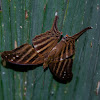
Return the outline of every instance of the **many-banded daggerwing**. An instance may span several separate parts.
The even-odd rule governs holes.
[[[50,67],[49,68],[55,77],[62,81],[71,79],[73,75],[72,72],[72,66],[73,60],[72,58],[75,53],[75,39],[76,41],[79,37],[80,36],[86,31],[89,29],[91,29],[91,27],[88,27],[86,28],[80,32],[72,36],[70,36],[66,35],[66,36],[62,38],[62,40],[58,43],[57,44],[50,52],[47,58],[44,59],[44,63],[43,65],[45,70],[46,67]]]
[[[1,55],[1,56],[5,61],[10,62],[15,64],[26,65],[33,65],[42,64],[44,60],[45,57],[47,57],[48,53],[51,51],[54,46],[56,46],[56,45],[59,40],[61,36],[61,32],[58,31],[57,26],[57,18],[58,20],[57,11],[55,14],[55,17],[51,30],[36,36],[37,37],[33,38],[33,46],[32,46],[29,44],[28,43],[24,44],[17,48],[11,51],[4,51]]]
[[[11,51],[4,51],[1,55],[1,56],[5,61],[10,62],[15,64],[26,65],[35,65],[42,64],[43,62],[44,70],[47,67],[49,67],[50,70],[55,77],[62,81],[65,81],[71,79],[73,75],[72,72],[72,66],[73,60],[72,58],[75,53],[75,40],[77,40],[83,33],[89,29],[91,29],[91,27],[88,27],[76,34],[72,36],[69,36],[67,35],[64,37],[62,39],[58,44],[58,42],[61,36],[61,33],[58,31],[57,26],[57,20],[58,18],[57,13],[56,11],[55,16],[54,22],[51,29],[51,30],[48,31],[39,35],[38,35],[32,40],[33,46],[27,43],[22,45],[19,47]]]

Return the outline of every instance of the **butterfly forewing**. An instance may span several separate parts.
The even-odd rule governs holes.
[[[38,53],[43,56],[49,53],[52,49],[57,43],[59,39],[58,37],[54,36],[51,35],[53,34],[49,34],[47,33],[43,38],[42,34],[40,39],[38,39],[34,38],[33,40],[33,44],[35,49],[37,52]],[[37,38],[38,38],[38,37],[37,36]]]
[[[49,68],[55,77],[59,79],[60,80],[70,80],[72,77],[72,69],[71,71],[72,67],[73,59],[71,57],[74,55],[75,51],[75,43],[74,39],[73,41],[67,41],[66,43],[65,39],[63,39],[58,43],[57,44],[53,49],[52,49],[47,58],[45,58],[44,62],[43,66],[44,64],[44,70],[46,67],[50,67]]]
[[[72,41],[67,42],[63,39],[58,43],[57,44],[50,52],[47,58],[45,58],[44,63],[47,63],[52,60],[57,61],[61,61],[74,55],[75,53],[75,41],[74,40]]]
[[[54,61],[50,62],[49,67],[50,70],[55,77],[60,80],[67,80],[72,79],[73,74],[72,73],[72,67],[73,59],[69,58],[70,59],[66,59],[62,61]]]
[[[83,34],[83,32],[84,32],[89,29],[92,29],[89,27],[85,29],[84,30],[71,37],[67,35],[66,36],[62,38],[62,40],[58,43],[57,44],[51,51],[48,55],[48,57],[44,59],[44,65],[43,63],[44,69],[49,66],[50,69],[54,76],[60,80],[64,80],[71,79],[72,77],[72,64],[73,60],[72,57],[75,53],[75,40],[78,39],[79,36]]]
[[[25,43],[27,44],[24,44],[17,48],[11,51],[4,51],[1,55],[1,56],[5,61],[10,62],[16,64],[18,64],[25,65],[23,64],[28,65],[34,65],[35,60],[39,59],[38,58],[38,55],[34,48],[29,44]],[[38,62],[42,62],[39,60],[35,62],[37,62],[38,65]]]
[[[37,37],[33,38],[32,43],[33,41],[33,48],[31,45],[27,44],[25,44],[11,51],[7,51],[3,52],[1,56],[2,56],[3,59],[9,62],[17,64],[27,64],[25,65],[30,64],[28,65],[33,64],[33,65],[42,64],[44,62],[44,58],[47,57],[48,54],[57,43],[60,38],[61,34],[58,30],[57,27],[57,21],[58,17],[57,14],[56,14],[53,25],[52,26],[51,30],[36,36]]]
[[[44,58],[47,57],[48,53],[52,50],[53,47],[55,47],[61,36],[61,33],[58,31],[57,26],[57,20],[58,16],[55,16],[54,22],[50,31],[48,31],[39,35],[34,38],[33,37],[32,43],[33,41],[33,45],[35,49],[37,52],[38,53],[40,54],[38,55]]]

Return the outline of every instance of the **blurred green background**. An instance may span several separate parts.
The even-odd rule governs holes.
[[[19,72],[12,69],[3,67],[1,61],[1,56],[0,59],[0,100],[100,100],[100,91],[98,95],[97,96],[95,91],[97,86],[98,81],[100,81],[100,27],[100,0],[1,0],[1,4],[0,19],[0,52],[2,52],[6,50],[10,50],[14,49],[14,45],[16,40],[18,45],[19,46],[27,42],[28,43],[32,44],[32,39],[33,37],[50,29],[52,25],[54,18],[55,13],[57,10],[59,18],[58,23],[58,29],[63,32],[63,36],[67,34],[71,36],[76,33],[80,31],[86,27],[91,26],[93,27],[93,29],[86,32],[80,37],[76,43],[76,52],[73,64],[73,78],[71,82],[67,84],[62,84],[54,80],[52,75],[49,70],[49,69],[45,72],[43,74],[43,67],[41,66],[37,68],[34,70],[29,70],[26,72]],[[25,12],[26,10],[28,14],[28,18],[25,19]],[[36,81],[35,82],[36,77],[38,77]]]

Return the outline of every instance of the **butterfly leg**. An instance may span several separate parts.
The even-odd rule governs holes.
[[[49,57],[44,59],[43,68],[46,69],[50,63],[50,61],[51,61],[53,60]]]
[[[46,69],[48,66],[48,59],[45,59],[43,65],[43,69]]]

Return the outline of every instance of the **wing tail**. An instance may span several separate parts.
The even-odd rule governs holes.
[[[76,34],[71,37],[72,38],[76,40],[85,32],[90,29],[92,29],[92,27],[88,27],[84,29],[83,30]]]

